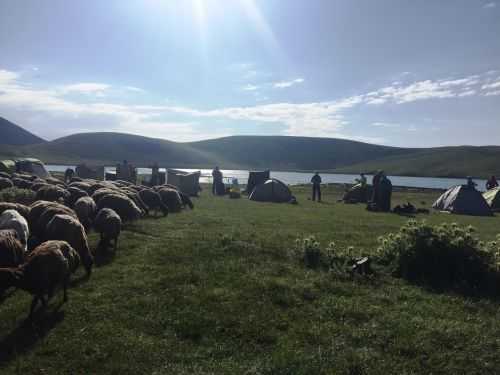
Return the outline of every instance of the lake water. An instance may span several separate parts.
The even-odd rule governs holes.
[[[465,183],[465,179],[445,178],[417,177],[395,176],[388,176],[394,186],[398,186],[420,188],[447,189],[452,186]],[[289,185],[296,185],[309,183],[313,173],[271,171],[271,177],[278,179]],[[321,173],[323,183],[342,183],[351,184],[360,176],[352,174],[343,174]],[[237,178],[240,184],[246,184],[248,177],[248,171],[244,170],[222,170],[223,175],[228,178],[227,183],[230,178]],[[201,175],[200,182],[205,183],[211,182],[211,169],[191,169],[177,168],[180,170],[190,172],[201,171]],[[47,169],[54,172],[64,172],[68,167],[73,168],[75,166],[51,165],[46,165]],[[478,190],[484,191],[486,180],[476,179]],[[151,174],[151,169],[147,168],[138,168],[138,174]],[[106,167],[106,172],[115,172],[115,167]],[[368,182],[371,182],[372,175],[366,175]],[[160,168],[160,171],[165,171],[165,169]]]

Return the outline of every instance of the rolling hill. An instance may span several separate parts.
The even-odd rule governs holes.
[[[370,172],[381,169],[392,175],[457,177],[469,175],[484,177],[494,174],[500,174],[500,146],[486,146],[478,147],[466,146],[431,148],[402,148],[376,145],[342,139],[280,136],[235,136],[189,143],[180,143],[159,139],[120,133],[101,132],[76,134],[46,142],[33,135],[38,141],[34,144],[13,144],[0,146],[0,157],[31,156],[39,158],[47,163],[58,164],[74,164],[82,162],[97,165],[112,165],[125,159],[138,166],[149,166],[155,162],[165,167],[190,168],[212,168],[215,164],[227,169],[264,169],[306,171],[316,170],[343,173]],[[26,140],[32,134],[9,122],[14,126],[7,129],[19,129],[27,134]],[[4,139],[4,128],[0,127],[0,139]]]
[[[29,145],[42,143],[46,141],[39,137],[31,133],[19,126],[9,121],[2,117],[0,117],[0,143],[4,145]]]

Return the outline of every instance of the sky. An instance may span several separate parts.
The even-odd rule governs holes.
[[[281,135],[340,138],[394,146],[500,145],[500,0],[448,0],[432,1],[396,0],[198,0],[0,0],[0,115],[48,140],[76,133],[102,131],[123,132],[184,142],[234,135]]]

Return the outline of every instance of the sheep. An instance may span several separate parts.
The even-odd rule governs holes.
[[[124,196],[126,195],[122,193],[117,190],[115,190],[107,188],[102,188],[100,189],[95,191],[91,196],[94,200],[96,204],[98,204],[101,198],[107,195],[119,194]]]
[[[158,189],[158,193],[160,194],[162,201],[168,208],[169,212],[180,212],[182,209],[182,201],[180,196],[177,190],[172,189],[163,187],[165,188]]]
[[[64,201],[69,198],[70,194],[67,190],[59,186],[55,185],[45,185],[47,186],[40,187],[36,193],[35,200],[55,201],[59,201],[61,198],[63,202]]]
[[[37,191],[41,189],[41,188],[47,186],[51,186],[45,182],[41,181],[37,181],[33,183],[32,184],[30,188],[35,192],[39,192]]]
[[[95,219],[94,226],[96,231],[100,233],[101,242],[104,246],[112,240],[114,240],[114,251],[116,251],[117,247],[118,238],[120,234],[122,222],[120,216],[113,210],[109,208],[102,208],[98,213]]]
[[[85,196],[78,199],[75,204],[74,209],[80,222],[81,222],[87,232],[89,231],[96,214],[96,205],[94,201],[91,197]]]
[[[114,210],[120,216],[123,221],[130,221],[138,219],[141,215],[141,211],[133,201],[126,196],[121,194],[108,194],[101,198],[97,204],[98,211],[103,208],[110,208]]]
[[[77,200],[83,197],[88,197],[88,193],[87,192],[76,187],[68,187],[67,191],[68,191],[70,195],[69,196],[65,203],[70,207],[74,206]]]
[[[27,220],[21,215],[18,211],[10,209],[3,212],[0,216],[0,230],[5,229],[10,229],[15,230],[19,238],[25,252],[27,251],[27,244],[29,236],[29,229]]]
[[[29,219],[30,208],[24,205],[17,203],[4,202],[0,202],[0,214],[4,212],[6,210],[12,209],[18,211],[26,220],[30,220]]]
[[[50,241],[39,245],[29,256],[26,263],[16,268],[0,268],[0,282],[7,287],[13,286],[24,290],[32,294],[33,297],[28,318],[31,321],[38,302],[42,302],[42,309],[46,308],[48,300],[53,296],[55,288],[61,284],[63,288],[63,301],[67,302],[67,288],[70,276],[70,270],[69,263],[62,251],[58,241]]]
[[[25,254],[23,246],[19,240],[19,236],[15,230],[0,230],[0,267],[15,267],[23,263]]]
[[[52,240],[44,242],[45,246],[57,246],[61,251],[64,256],[68,262],[69,270],[71,274],[75,273],[78,268],[80,264],[80,257],[78,253],[68,242],[64,241],[55,240]]]
[[[122,189],[123,193],[136,204],[138,208],[142,211],[143,215],[147,215],[149,214],[149,210],[147,206],[138,194],[138,193],[133,190],[127,189]]]
[[[74,210],[68,208],[62,205],[52,206],[46,208],[42,213],[35,225],[32,229],[34,235],[40,238],[42,238],[45,230],[48,223],[54,216],[59,214],[62,215],[68,215],[72,217],[76,220],[79,220]]]
[[[116,186],[111,183],[101,182],[91,185],[87,192],[91,197],[97,190],[105,188],[108,189],[115,190],[117,189]]]
[[[21,189],[30,189],[32,184],[29,180],[15,177],[11,180],[14,186]]]
[[[90,187],[91,189],[91,184],[88,183],[84,181],[73,181],[73,178],[72,181],[68,186],[68,188],[74,187],[89,193]]]
[[[52,185],[61,186],[61,187],[65,187],[65,183],[62,181],[56,178],[52,177],[47,177],[46,180],[46,182]]]
[[[62,214],[57,214],[48,223],[44,235],[44,240],[61,240],[66,241],[77,251],[86,270],[88,276],[90,276],[94,260],[89,248],[88,242],[84,227],[82,225],[78,220],[71,216]]]
[[[10,188],[12,188],[14,185],[10,179],[8,178],[0,177],[0,190]]]
[[[187,206],[192,210],[194,209],[194,205],[192,202],[191,198],[186,194],[180,191],[178,191],[179,194],[181,198],[182,204],[184,208]]]
[[[8,173],[4,172],[0,172],[0,176],[1,178],[5,178],[10,180],[11,179],[11,175]]]
[[[144,203],[148,206],[149,210],[154,210],[156,214],[156,212],[161,211],[165,217],[169,212],[167,207],[162,201],[160,194],[152,190],[144,189],[138,193]]]

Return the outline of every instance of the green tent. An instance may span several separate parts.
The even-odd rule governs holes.
[[[466,185],[459,185],[451,188],[439,197],[432,207],[435,209],[443,211],[448,211],[452,213],[459,214],[481,216],[492,216],[493,214],[482,194],[474,188],[471,188]]]
[[[498,187],[487,191],[483,193],[483,196],[490,208],[494,211],[500,211],[500,187]]]

